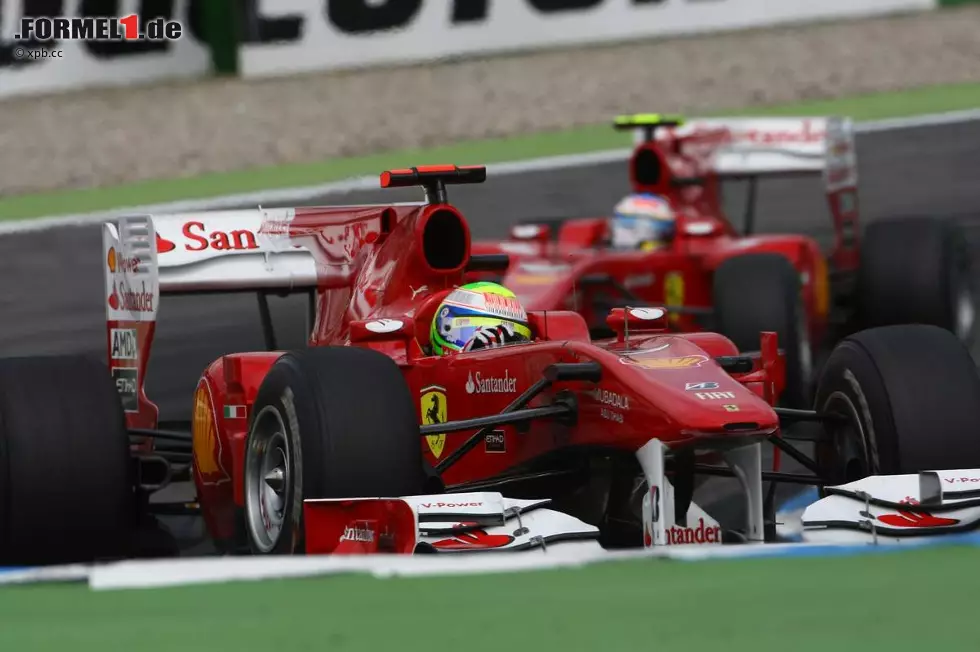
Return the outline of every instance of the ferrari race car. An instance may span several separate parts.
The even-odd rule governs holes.
[[[668,307],[671,330],[686,332],[713,330],[728,336],[741,349],[752,350],[762,329],[777,332],[787,359],[787,385],[781,403],[791,408],[811,405],[815,360],[846,335],[862,328],[903,323],[929,323],[951,330],[969,344],[977,329],[970,262],[964,236],[954,222],[928,218],[897,219],[872,222],[860,238],[855,139],[849,118],[723,118],[686,122],[681,119],[647,114],[616,118],[615,127],[636,131],[636,146],[628,166],[633,191],[666,197],[678,218],[673,239],[656,250],[611,249],[606,218],[535,220],[514,226],[507,241],[474,243],[475,254],[506,253],[510,265],[502,272],[473,274],[481,278],[493,277],[516,293],[529,310],[578,310],[596,335],[609,335],[604,319],[611,307],[652,305]],[[754,232],[758,180],[762,178],[822,174],[834,231],[834,243],[826,256],[815,239],[797,234],[761,235]],[[742,228],[737,229],[725,214],[721,182],[732,179],[748,181]]]
[[[980,379],[968,352],[952,332],[928,325],[887,326],[852,334],[835,347],[820,376],[813,410],[774,407],[784,386],[784,361],[775,332],[764,332],[748,354],[721,333],[670,333],[668,308],[639,306],[611,309],[605,321],[613,336],[595,341],[581,313],[559,310],[527,312],[532,341],[434,357],[428,342],[433,313],[469,271],[499,267],[499,258],[472,255],[468,222],[447,200],[446,185],[483,182],[486,168],[443,166],[384,172],[381,187],[423,186],[424,203],[247,210],[128,217],[103,226],[108,366],[80,357],[26,357],[0,360],[0,563],[7,565],[110,559],[139,554],[143,531],[161,514],[200,513],[216,548],[226,553],[448,553],[549,548],[561,544],[608,548],[774,541],[772,486],[784,482],[823,486],[826,494],[805,516],[811,535],[902,542],[910,535],[933,536],[976,526],[973,484],[979,482]],[[314,311],[308,348],[235,353],[221,357],[204,369],[193,397],[190,423],[162,423],[144,389],[161,296],[183,292],[310,292]],[[730,524],[698,504],[703,477],[734,476],[744,491],[744,517]],[[189,468],[197,493],[196,502],[166,502],[160,491]],[[807,471],[793,474],[781,468],[781,456],[792,458]]]

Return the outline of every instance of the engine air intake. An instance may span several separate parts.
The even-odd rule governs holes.
[[[433,210],[424,221],[421,228],[421,248],[423,259],[432,271],[442,273],[451,273],[461,270],[468,261],[469,255],[469,229],[456,211],[447,208]]]

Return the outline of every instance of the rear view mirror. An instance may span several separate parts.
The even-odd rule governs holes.
[[[665,332],[668,328],[668,310],[663,307],[628,307],[626,308],[615,308],[611,310],[606,320],[607,325],[616,333],[618,341],[624,341],[628,332],[640,333],[645,332]]]

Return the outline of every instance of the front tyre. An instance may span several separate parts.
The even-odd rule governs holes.
[[[853,481],[869,475],[911,473],[927,470],[980,468],[980,377],[968,350],[952,333],[939,327],[924,325],[897,325],[862,331],[843,340],[830,355],[819,380],[815,403],[815,410],[843,417],[838,424],[828,426],[829,438],[818,447],[818,460],[826,475],[841,482]]]
[[[303,503],[304,499],[411,495],[424,493],[426,478],[424,470],[418,422],[413,397],[398,366],[389,357],[377,352],[355,347],[324,347],[286,353],[274,364],[261,385],[254,404],[246,448],[244,476],[246,533],[251,551],[257,554],[295,554],[304,552]]]

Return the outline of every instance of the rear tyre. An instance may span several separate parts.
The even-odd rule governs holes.
[[[912,218],[874,222],[867,227],[862,244],[858,291],[858,315],[863,328],[897,324],[931,324],[951,331],[968,346],[976,337],[977,326],[975,294],[971,271],[971,262],[965,238],[959,226],[949,221],[927,218]]]
[[[785,353],[786,365],[786,386],[779,402],[785,407],[801,408],[810,404],[812,395],[812,356],[807,317],[802,297],[799,275],[789,260],[780,254],[758,253],[731,258],[719,265],[714,274],[713,297],[717,331],[732,340],[741,351],[758,351],[761,331],[773,331],[777,333],[779,346]]]
[[[818,446],[818,460],[829,477],[845,482],[876,474],[914,473],[923,470],[980,468],[980,377],[968,350],[952,333],[938,327],[925,325],[897,325],[862,331],[843,340],[830,355],[819,382],[815,402],[816,410],[844,416],[839,426],[829,426],[830,440]]]
[[[302,503],[304,499],[412,495],[422,494],[427,484],[414,399],[398,366],[386,355],[370,350],[353,347],[325,347],[286,353],[274,364],[261,385],[254,404],[246,446],[244,478],[245,502],[245,528],[251,551],[257,554],[291,554],[304,552]]]
[[[82,357],[27,357],[0,360],[0,565],[31,565],[83,562],[131,555],[137,518],[128,433],[118,394],[105,365]]]

